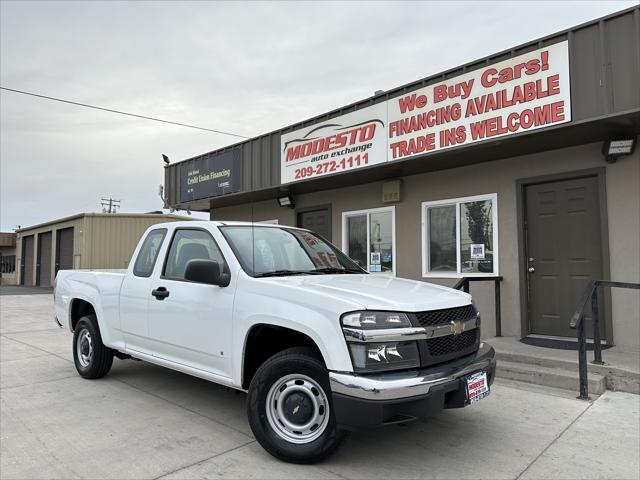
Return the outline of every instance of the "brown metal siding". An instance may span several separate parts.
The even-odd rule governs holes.
[[[569,41],[572,107],[572,123],[640,108],[640,55],[638,51],[640,34],[640,6],[513,48],[469,63],[465,65],[391,90],[376,97],[369,98],[285,128],[194,158],[198,158],[233,148],[240,149],[241,165],[241,193],[280,185],[280,140],[281,134],[377,103],[400,96],[409,91],[469,72],[523,53],[566,40]],[[165,170],[165,185],[168,205],[179,205],[179,163],[168,166]]]
[[[609,91],[611,95],[611,112],[623,111],[631,108],[640,106],[640,77],[638,73],[640,54],[640,43],[638,39],[637,23],[640,18],[640,10],[636,10],[634,15],[628,15],[615,18],[606,23],[605,38],[607,76],[606,80],[609,85]]]

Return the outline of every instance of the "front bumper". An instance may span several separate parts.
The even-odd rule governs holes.
[[[341,428],[350,429],[376,426],[413,420],[417,418],[429,416],[445,408],[460,408],[467,404],[465,379],[468,375],[481,371],[487,372],[488,382],[492,384],[495,374],[496,361],[494,348],[482,342],[479,349],[476,353],[432,367],[404,372],[394,372],[369,375],[358,375],[334,372],[329,372],[330,383],[333,394],[333,406],[338,424]]]

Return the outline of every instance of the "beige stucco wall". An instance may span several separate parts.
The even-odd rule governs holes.
[[[521,336],[520,290],[517,222],[516,181],[523,178],[595,168],[606,168],[606,196],[608,208],[611,279],[640,282],[640,155],[636,152],[633,156],[620,158],[616,164],[606,164],[601,153],[601,143],[580,146],[478,164],[403,178],[401,202],[396,203],[396,276],[452,285],[456,279],[423,279],[421,269],[422,260],[421,239],[421,202],[492,193],[498,193],[499,255],[499,270],[504,279],[502,283],[502,334],[508,336]],[[382,181],[350,187],[298,195],[294,198],[297,209],[328,204],[332,204],[332,240],[338,247],[342,244],[342,212],[386,206],[381,201]],[[613,320],[614,342],[621,346],[638,348],[640,332],[638,293],[626,291],[613,293]],[[211,212],[211,219],[232,220],[265,220],[277,218],[281,224],[296,225],[295,210],[278,207],[277,202],[273,200],[216,209]],[[489,337],[495,334],[495,321],[493,305],[493,288],[489,283],[472,285],[472,291],[479,308],[483,313],[483,336]]]

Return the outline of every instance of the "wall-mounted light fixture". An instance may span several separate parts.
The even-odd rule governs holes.
[[[634,137],[611,139],[604,142],[602,151],[607,163],[615,163],[619,156],[629,155],[633,153],[635,146],[637,137],[633,136]]]
[[[278,203],[280,207],[296,208],[293,199],[290,195],[285,195],[283,196],[278,197]]]

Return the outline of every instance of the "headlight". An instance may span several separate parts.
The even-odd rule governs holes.
[[[342,325],[346,327],[365,329],[397,328],[412,327],[411,323],[407,315],[403,313],[393,312],[384,312],[363,311],[345,314],[342,318]]]
[[[366,343],[349,343],[354,370],[357,372],[369,372],[415,368],[420,365],[417,343],[414,340],[409,342]]]
[[[418,346],[416,341],[409,338],[417,330],[422,330],[413,326],[407,314],[399,312],[373,311],[359,311],[344,314],[341,320],[351,357],[354,371],[362,373],[415,368],[420,366],[420,359]]]

